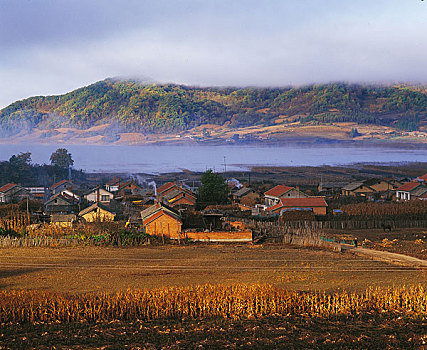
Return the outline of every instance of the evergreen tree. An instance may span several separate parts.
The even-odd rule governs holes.
[[[198,190],[198,194],[197,201],[199,207],[205,207],[209,205],[224,204],[229,203],[229,190],[227,185],[224,179],[219,173],[215,173],[209,168],[202,176],[201,181],[201,185]]]

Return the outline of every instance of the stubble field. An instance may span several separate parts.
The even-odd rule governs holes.
[[[300,292],[317,291],[338,297],[344,291],[362,293],[370,286],[387,287],[407,285],[427,286],[427,271],[393,265],[355,256],[348,252],[342,253],[275,245],[190,245],[186,246],[149,246],[134,248],[77,247],[71,248],[17,248],[0,250],[0,289],[8,291],[24,289],[33,289],[49,293],[69,293],[76,296],[90,292],[104,292],[111,293],[133,289],[148,289],[177,286],[203,285],[268,284]],[[234,318],[131,319],[66,322],[57,321],[21,323],[0,321],[0,349],[181,349],[254,348],[373,349],[395,348],[426,349],[427,327],[425,316],[397,312],[374,312],[325,316],[311,316],[303,314]]]

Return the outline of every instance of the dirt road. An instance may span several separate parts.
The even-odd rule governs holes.
[[[354,248],[349,251],[359,256],[367,257],[371,257],[373,260],[386,262],[395,265],[409,267],[415,267],[423,269],[427,269],[427,261],[409,256],[401,254],[375,250],[358,247],[359,248]]]

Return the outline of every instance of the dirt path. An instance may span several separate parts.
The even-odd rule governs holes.
[[[360,256],[370,257],[375,260],[387,262],[395,265],[411,267],[423,268],[427,268],[427,260],[424,260],[409,256],[401,254],[375,250],[358,247],[359,248],[354,248],[348,251]]]

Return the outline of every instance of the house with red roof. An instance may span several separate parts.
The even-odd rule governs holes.
[[[196,203],[196,195],[190,190],[173,182],[169,182],[157,188],[157,197],[159,201],[171,207],[184,206],[194,206]]]
[[[307,210],[311,211],[316,215],[326,215],[328,206],[324,197],[287,198],[285,197],[280,199],[279,203],[278,203],[273,206],[266,209],[267,211],[282,215],[283,211],[298,210]]]
[[[427,173],[425,174],[420,176],[416,179],[418,182],[422,182],[427,184]]]
[[[121,186],[125,181],[121,180],[120,178],[114,177],[113,179],[108,182],[107,183],[105,186],[106,190],[110,192],[110,193],[117,192]]]
[[[152,235],[161,236],[165,236],[174,239],[182,238],[181,233],[182,220],[179,214],[169,207],[163,205],[159,203],[157,203],[152,206],[146,209],[141,212],[141,217],[145,233]]]
[[[166,194],[174,189],[175,189],[179,186],[176,183],[172,182],[168,182],[157,188],[156,193],[157,191],[157,196],[159,196],[159,197]]]
[[[53,195],[60,193],[66,190],[71,190],[73,186],[73,183],[69,180],[63,180],[51,186],[51,191]]]
[[[396,200],[398,201],[402,201],[418,199],[423,199],[424,194],[423,189],[425,188],[427,189],[426,185],[422,182],[415,181],[411,181],[404,184],[396,189]]]
[[[196,202],[196,197],[192,192],[182,188],[176,188],[162,196],[162,202],[172,207],[183,206],[195,206]]]
[[[144,191],[142,187],[138,185],[135,181],[131,180],[123,182],[122,182],[117,192],[117,196],[120,197],[135,195],[143,195]]]
[[[304,198],[309,197],[297,188],[284,185],[278,185],[264,193],[264,202],[267,207],[270,207],[280,203],[280,198]]]
[[[18,202],[29,195],[29,192],[24,188],[19,185],[12,183],[8,183],[0,188],[0,203],[5,203]]]

